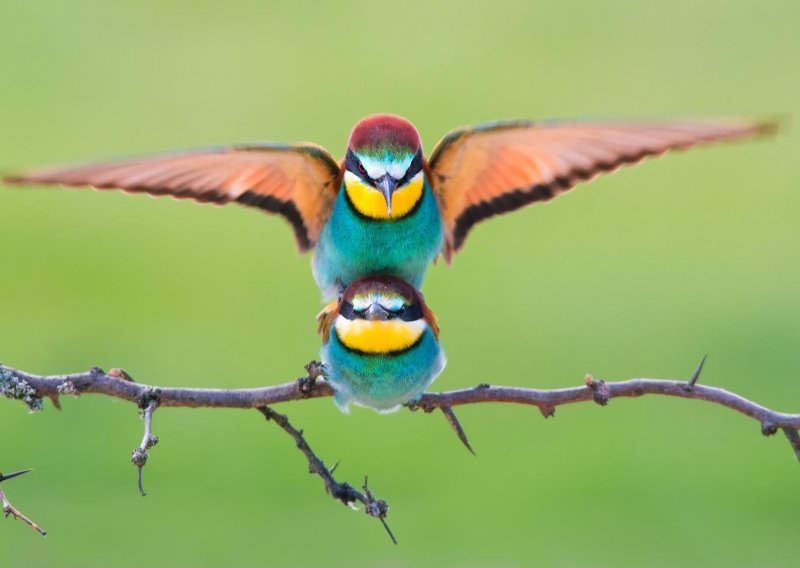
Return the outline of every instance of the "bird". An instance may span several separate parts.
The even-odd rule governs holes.
[[[393,412],[403,405],[417,401],[445,367],[447,359],[439,342],[439,330],[435,315],[427,306],[421,293],[409,283],[395,276],[377,275],[358,279],[349,285],[338,300],[336,308],[327,312],[319,324],[323,345],[320,353],[323,373],[334,391],[334,402],[343,413],[348,413],[351,403],[385,413]]]
[[[441,256],[449,264],[477,223],[495,216],[553,199],[580,183],[674,149],[684,149],[694,145],[773,134],[777,127],[776,121],[753,119],[679,120],[504,120],[456,129],[445,135],[426,158],[416,126],[403,117],[384,114],[366,117],[353,127],[343,159],[338,161],[324,148],[315,144],[258,143],[184,151],[84,165],[49,168],[4,177],[6,184],[56,184],[149,193],[218,204],[236,203],[283,216],[291,224],[299,252],[313,250],[312,273],[325,301],[336,299],[348,285],[359,278],[375,274],[392,274],[420,289],[429,266]]]

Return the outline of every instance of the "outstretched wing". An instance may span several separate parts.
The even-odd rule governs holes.
[[[219,204],[239,203],[282,215],[292,224],[300,251],[306,251],[313,246],[332,208],[338,188],[340,169],[333,157],[323,148],[310,144],[289,145],[267,144],[252,144],[181,152],[89,165],[48,169],[6,177],[4,183],[59,184],[67,186],[91,186],[98,189],[120,189],[127,192],[142,192],[154,195],[163,195]]]
[[[515,210],[536,202],[549,200],[570,189],[576,184],[652,156],[660,155],[671,149],[683,149],[693,145],[775,133],[776,123],[755,121],[681,122],[551,122],[507,121],[460,129],[449,133],[435,147],[429,163],[430,180],[441,207],[446,229],[445,257],[449,260],[453,253],[461,248],[469,231],[474,224],[492,216]]]

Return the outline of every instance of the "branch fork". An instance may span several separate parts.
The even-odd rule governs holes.
[[[309,473],[319,476],[323,480],[327,494],[347,506],[351,506],[357,502],[364,504],[366,514],[380,520],[394,544],[398,543],[385,520],[388,513],[389,507],[386,501],[375,498],[368,486],[368,482],[366,476],[363,487],[364,493],[360,492],[347,482],[342,483],[336,480],[333,475],[338,463],[331,468],[327,467],[322,460],[313,451],[305,439],[303,431],[296,428],[290,423],[288,417],[275,411],[267,406],[257,408],[267,420],[275,423],[295,440],[296,447],[302,452],[308,461]]]
[[[10,516],[15,519],[21,520],[31,527],[44,537],[48,533],[17,509],[11,504],[1,486],[0,488],[0,502],[2,505],[2,512],[7,519]],[[33,470],[28,469],[4,475],[0,472],[0,483],[15,477],[28,473]]]
[[[138,403],[142,414],[144,425],[144,434],[140,445],[131,453],[131,462],[138,468],[138,486],[141,496],[145,496],[146,494],[143,487],[142,474],[143,467],[146,465],[149,455],[147,451],[159,443],[159,438],[152,434],[152,423],[153,415],[158,406],[158,401],[160,393],[160,389],[154,388],[146,391],[142,394]],[[128,376],[127,380],[133,380]]]
[[[328,495],[346,505],[361,503],[367,515],[379,519],[395,543],[395,538],[385,521],[390,506],[383,500],[376,498],[365,481],[360,491],[348,483],[337,481],[333,476],[336,466],[329,469],[310,447],[302,432],[290,423],[287,416],[272,410],[271,405],[283,402],[333,396],[333,390],[324,378],[323,365],[313,361],[306,366],[307,375],[289,383],[251,389],[209,389],[158,387],[137,383],[122,369],[113,369],[107,373],[97,367],[85,372],[62,375],[41,376],[0,365],[0,394],[22,401],[32,412],[41,409],[43,398],[49,398],[56,403],[60,395],[100,394],[133,402],[141,409],[145,429],[141,443],[131,454],[131,461],[138,469],[138,487],[143,496],[142,470],[149,457],[148,451],[159,442],[152,432],[152,420],[156,409],[168,407],[257,409],[267,420],[275,423],[293,438],[297,447],[307,459],[309,472],[322,478]],[[454,412],[456,406],[484,403],[507,403],[535,406],[545,418],[553,416],[558,406],[588,401],[604,406],[613,398],[635,397],[654,395],[700,400],[723,406],[758,421],[763,435],[770,436],[782,429],[796,457],[800,460],[800,413],[793,414],[775,411],[720,388],[699,384],[698,380],[705,361],[705,356],[688,381],[641,378],[609,382],[586,375],[583,385],[552,390],[488,385],[483,383],[468,389],[426,394],[407,406],[412,410],[422,409],[426,414],[440,409],[463,445],[474,454],[465,432]],[[44,535],[43,530],[13,507],[0,488],[4,514],[24,521]],[[25,472],[0,477],[0,482]]]

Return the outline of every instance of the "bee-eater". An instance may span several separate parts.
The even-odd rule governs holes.
[[[421,294],[410,284],[394,276],[369,276],[355,281],[346,288],[334,309],[325,313],[320,322],[320,331],[323,337],[321,355],[325,375],[335,392],[334,400],[339,408],[346,414],[351,403],[371,408],[383,413],[394,411],[404,404],[418,399],[445,367],[446,360],[438,339],[438,328],[434,314],[428,309]]]
[[[338,162],[323,147],[307,143],[292,145],[266,143],[204,149],[89,165],[49,169],[7,177],[6,183],[51,183],[148,193],[222,204],[235,202],[282,215],[291,223],[300,252],[314,248],[313,273],[325,299],[333,299],[355,279],[372,274],[394,274],[420,289],[429,264],[441,253],[448,262],[462,246],[473,225],[485,219],[535,203],[547,201],[580,183],[648,157],[698,144],[774,133],[775,123],[755,120],[637,122],[557,121],[549,122],[505,121],[458,129],[443,137],[426,160],[416,128],[405,119],[387,114],[364,118],[353,128],[344,159]]]

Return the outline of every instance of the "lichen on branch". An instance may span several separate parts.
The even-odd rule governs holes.
[[[33,387],[24,379],[17,377],[14,372],[8,369],[0,367],[0,394],[8,398],[22,401],[28,408],[29,412],[34,413],[43,409],[43,398],[36,395],[36,389]]]

